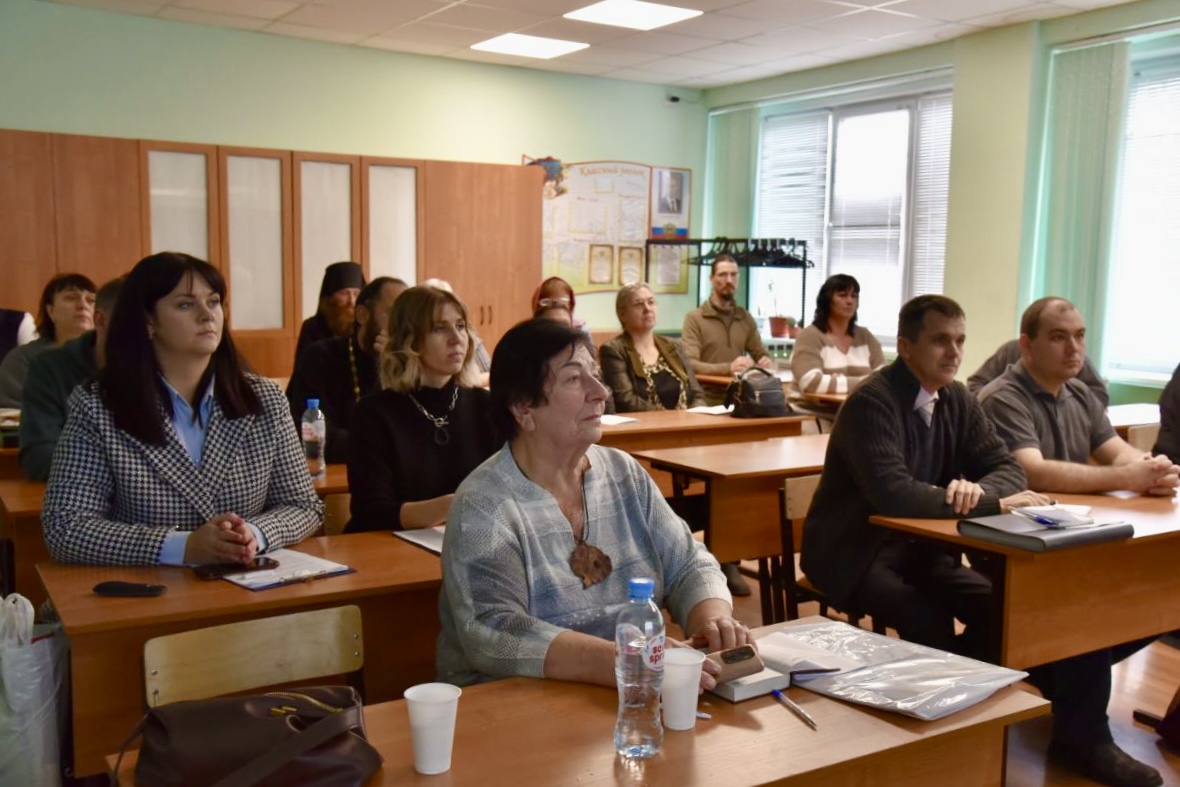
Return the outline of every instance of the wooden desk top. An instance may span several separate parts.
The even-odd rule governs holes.
[[[34,516],[39,518],[46,485],[44,482],[38,482],[21,479],[0,480],[0,506],[9,516],[20,517]]]
[[[1144,403],[1134,403],[1136,404],[1115,405],[1108,408],[1107,413],[1112,426],[1116,429],[1124,429],[1131,426],[1151,424],[1156,424],[1160,422],[1160,410],[1158,404]]]
[[[720,375],[705,374],[701,375],[696,375],[698,382],[704,385],[727,386],[733,381],[733,375]],[[785,389],[793,380],[793,375],[790,369],[770,370],[783,384]]]
[[[830,393],[804,392],[801,394],[804,399],[815,402],[838,405],[842,405],[848,398],[848,394]]]
[[[312,480],[318,495],[322,498],[332,494],[348,493],[347,464],[340,463],[338,464],[327,464],[325,475],[321,478]]]
[[[1132,540],[1136,542],[1180,537],[1180,501],[1174,498],[1133,495],[1123,497],[1124,493],[1118,493],[1119,497],[1111,495],[1082,495],[1064,494],[1056,496],[1060,502],[1090,506],[1095,518],[1122,519],[1133,524],[1135,532]],[[979,548],[991,552],[1032,559],[1052,559],[1053,552],[1038,553],[985,541],[963,537],[957,531],[957,519],[924,519],[876,515],[870,518],[870,522],[917,535]]]
[[[788,437],[741,443],[637,451],[632,454],[637,458],[649,460],[658,469],[686,472],[698,477],[719,478],[742,478],[772,475],[803,474],[822,471],[829,435],[817,434]]]
[[[141,567],[86,566],[40,563],[36,568],[67,632],[71,636],[210,617],[229,618],[235,614],[303,605],[311,598],[324,604],[339,599],[342,603],[385,591],[392,586],[406,589],[438,587],[442,579],[439,558],[384,531],[308,539],[292,549],[351,566],[356,572],[262,591],[251,591],[221,580],[197,580],[189,569],[163,566]],[[167,593],[157,598],[117,598],[96,596],[91,590],[94,585],[107,579],[167,585]]]
[[[620,413],[622,417],[635,418],[634,422],[603,426],[601,444],[612,445],[612,439],[618,436],[690,431],[699,432],[722,431],[744,428],[761,424],[769,429],[784,424],[801,424],[811,416],[793,415],[760,419],[738,419],[731,416],[689,412],[685,410],[664,410],[640,412]]]
[[[31,481],[22,478],[14,479],[0,480],[0,506],[11,516],[40,516],[46,486],[45,482]],[[321,498],[327,495],[348,492],[347,472],[345,464],[328,464],[325,478],[314,480],[317,493]]]
[[[1005,725],[1047,713],[1048,703],[1038,697],[1011,687],[972,707],[940,720],[929,722],[855,706],[795,688],[788,693],[817,720],[819,730],[811,731],[769,696],[733,704],[706,694],[701,700],[712,720],[698,720],[695,731],[665,731],[663,755],[644,763],[628,763],[617,759],[611,742],[618,701],[616,689],[551,680],[514,678],[464,688],[459,702],[451,770],[444,776],[424,777],[414,772],[410,728],[404,699],[365,707],[367,737],[385,758],[384,766],[367,786],[432,784],[516,787],[525,775],[527,783],[577,785],[656,784],[684,787],[724,784],[730,787],[778,783],[795,779],[808,785],[861,783],[867,771],[882,776],[870,760],[905,747],[982,726]],[[121,767],[119,784],[130,785],[135,759],[129,756]]]
[[[19,449],[15,448],[0,448],[0,479],[18,479],[22,477],[19,465]]]

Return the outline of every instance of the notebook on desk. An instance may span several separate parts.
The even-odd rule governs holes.
[[[957,526],[958,532],[963,536],[1035,552],[1043,552],[1086,544],[1125,539],[1134,536],[1134,527],[1128,522],[1096,522],[1092,519],[1088,524],[1074,525],[1047,525],[1020,514],[1010,513],[960,520]]]

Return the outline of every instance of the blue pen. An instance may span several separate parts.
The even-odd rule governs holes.
[[[775,698],[789,710],[811,728],[815,730],[819,729],[817,723],[813,717],[797,704],[788,698],[779,689],[775,689],[771,691]]]
[[[1056,520],[1029,512],[1018,510],[1014,510],[1014,512],[1019,514],[1047,527],[1058,527],[1062,524]]]

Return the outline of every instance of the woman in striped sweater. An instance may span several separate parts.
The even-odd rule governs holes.
[[[817,295],[815,316],[811,324],[797,335],[792,356],[792,370],[796,387],[802,393],[850,393],[872,372],[886,364],[879,341],[866,329],[856,325],[860,286],[853,276],[838,273],[828,278]]]

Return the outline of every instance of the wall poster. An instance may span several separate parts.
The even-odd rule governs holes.
[[[687,237],[690,211],[691,169],[656,168],[635,162],[603,161],[565,164],[554,158],[531,159],[524,156],[522,163],[542,166],[547,174],[543,194],[543,277],[560,276],[568,281],[576,293],[614,292],[624,284],[639,281],[645,277],[645,241],[650,237]],[[653,263],[649,275],[660,292],[684,292],[687,288],[687,273],[678,254],[674,262],[670,256]]]

